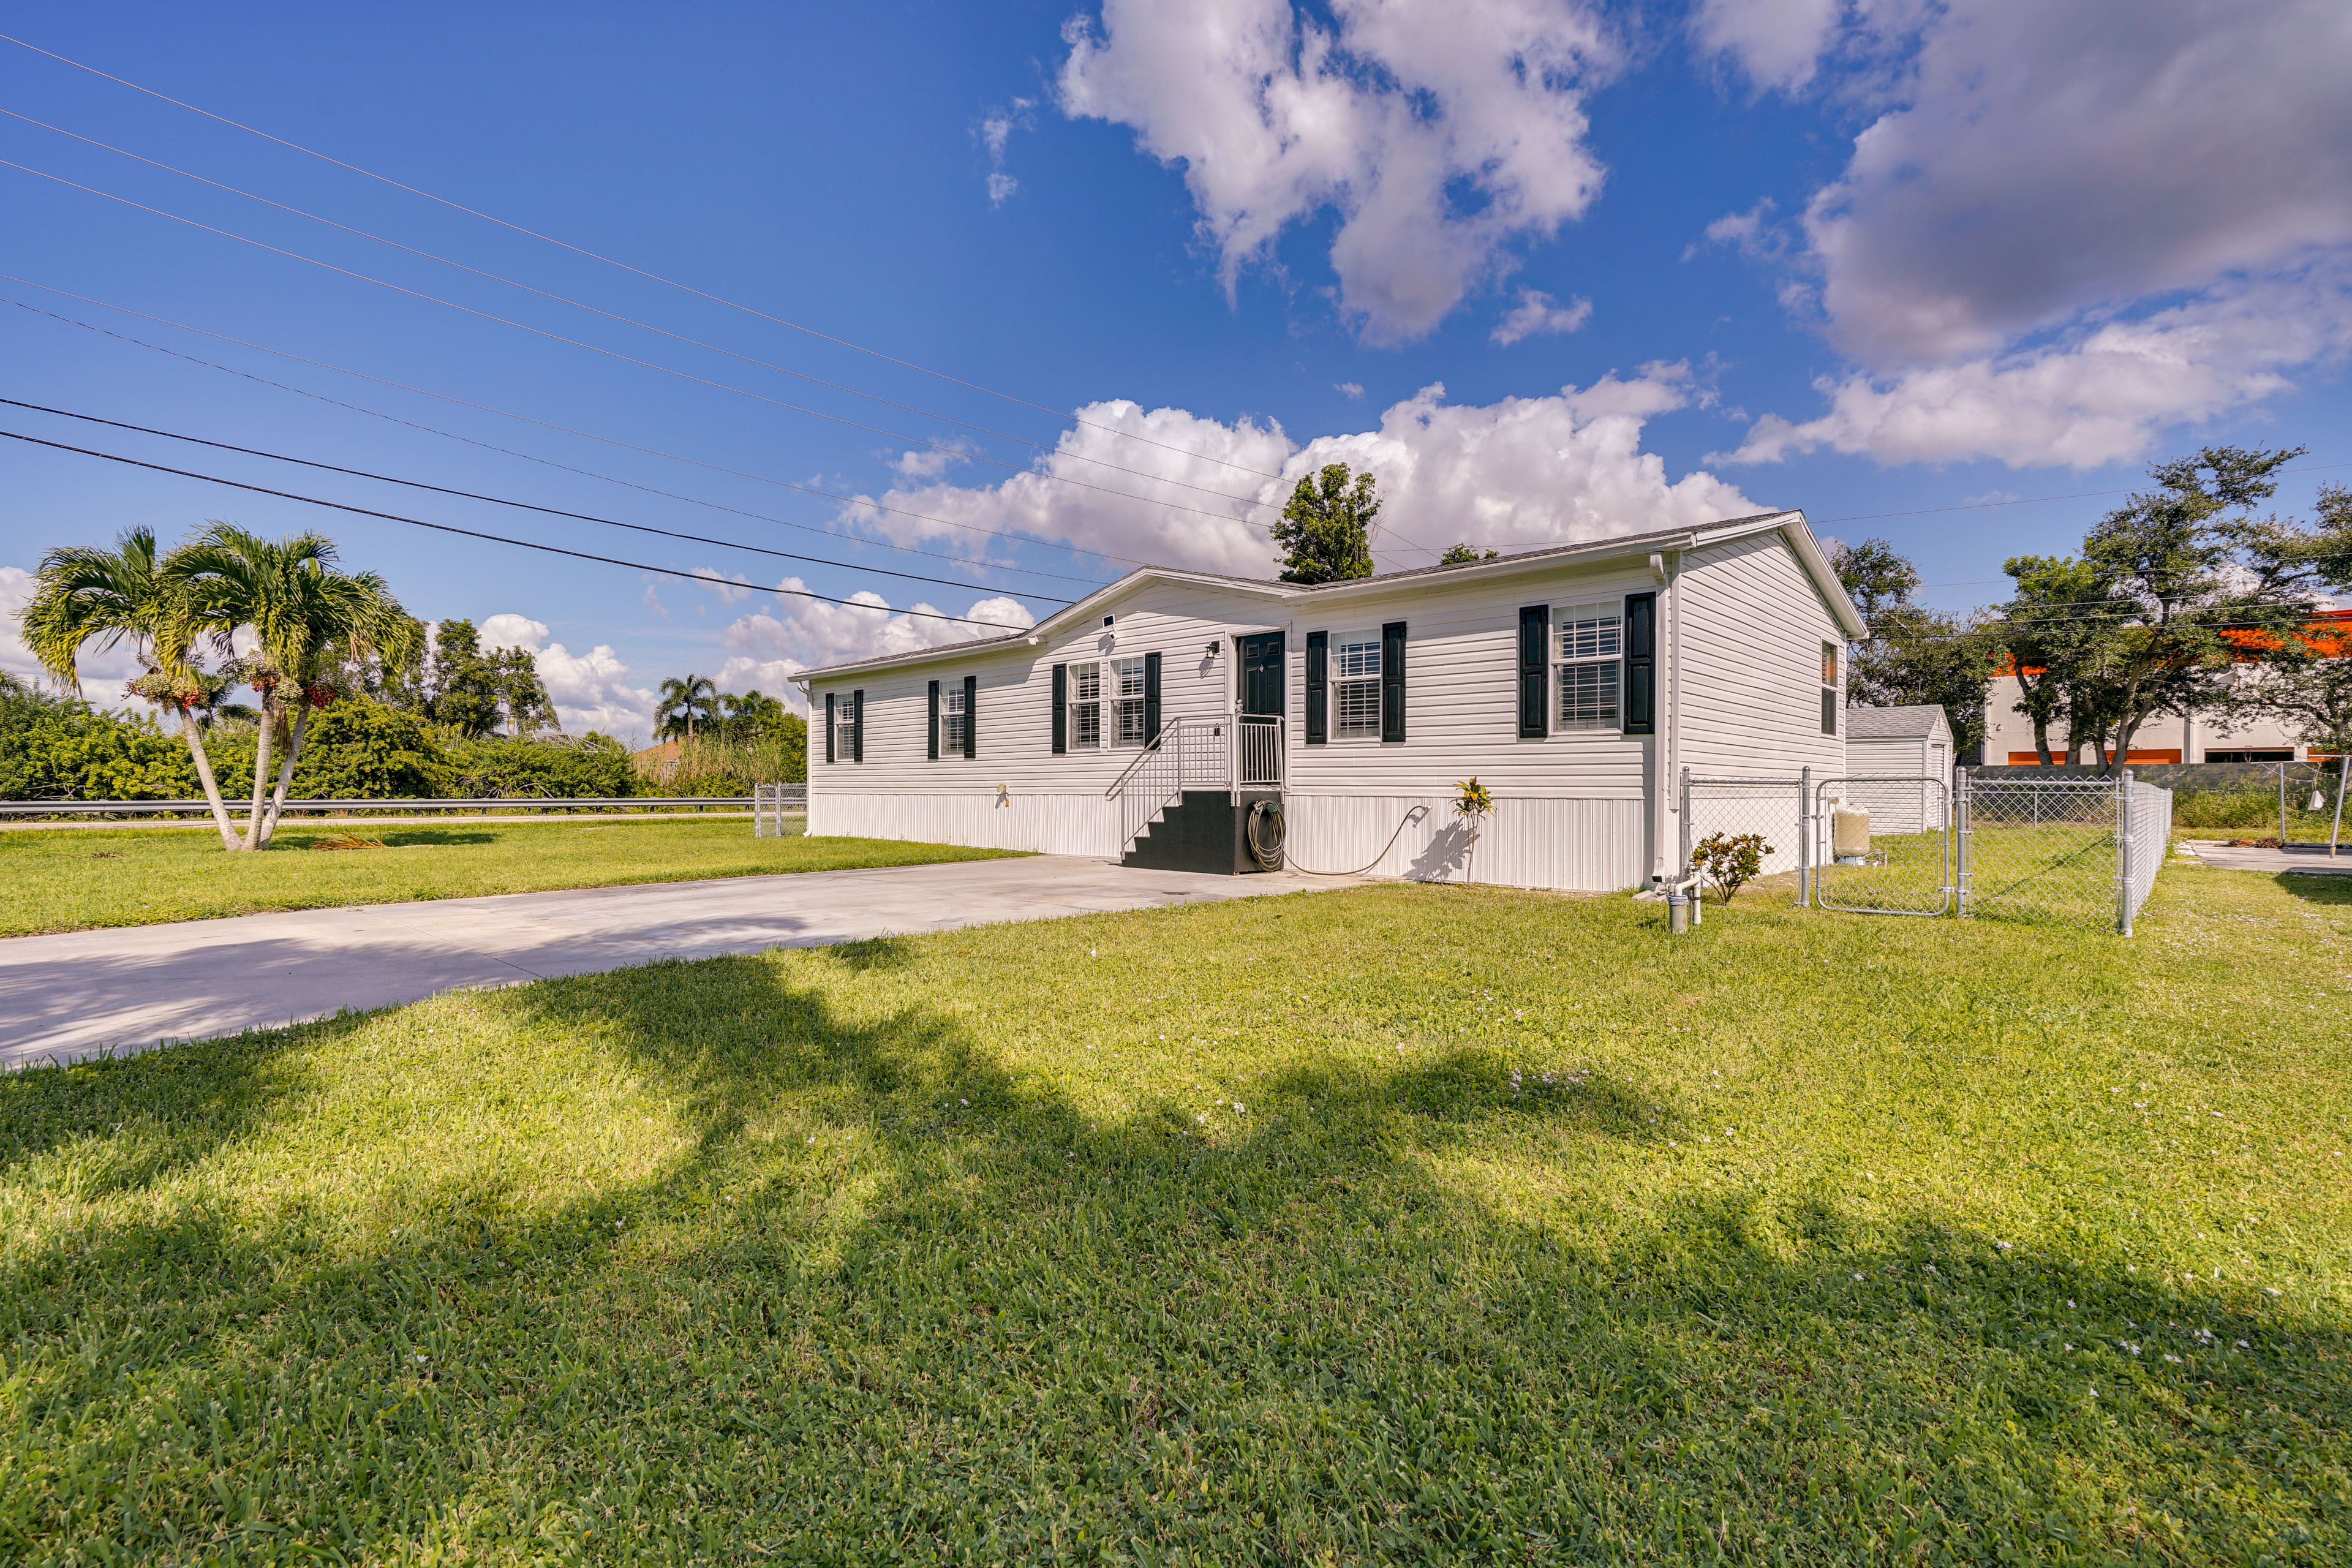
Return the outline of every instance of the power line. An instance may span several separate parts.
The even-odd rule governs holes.
[[[26,302],[0,296],[0,301],[37,315],[193,363],[321,403],[424,433],[565,472],[692,505],[836,539],[845,537],[824,529],[658,489],[499,446],[422,424],[283,383],[150,342],[51,311],[39,309]],[[883,541],[867,540],[856,535],[847,535],[849,542],[876,545],[890,551],[961,563],[980,571],[1000,571],[1082,584],[1094,587],[1102,585],[1099,579],[1049,572],[1015,564],[1003,563],[927,551]],[[675,458],[680,462],[693,459]],[[278,352],[264,349],[265,353]],[[877,567],[871,570],[885,571]]]
[[[1144,444],[1268,478],[1281,476],[1095,422],[830,334],[618,260],[441,196],[236,121],[2,33],[0,39],[182,109],[424,199],[615,268],[827,342],[1004,401]]]
[[[0,273],[0,279],[136,318],[237,346],[422,396],[628,450],[660,458],[758,482],[842,502],[852,507],[904,517],[996,538],[1046,545],[1050,548],[1066,548],[1079,553],[1138,567],[1153,563],[1090,547],[1058,543],[1006,530],[995,529],[888,506],[864,497],[849,496],[680,455],[566,426],[405,384],[213,331],[7,274]],[[828,531],[779,519],[770,519],[788,526],[822,533]],[[911,553],[932,554],[904,546],[886,544],[887,548],[904,550]]]
[[[357,280],[625,363],[787,410],[968,459],[1115,497],[1225,521],[1238,521],[1232,514],[1127,492],[1061,474],[1012,463],[814,409],[533,326],[347,268],[3,158],[0,167],[7,167],[157,216]],[[1268,504],[1225,497],[1254,508]]]
[[[777,364],[416,247],[194,173],[0,107],[0,114],[237,196],[388,247],[604,318],[788,376],[983,435],[1139,477],[1260,508],[1270,504],[1080,453],[1040,443]],[[795,410],[824,418],[838,417],[805,409]]]
[[[974,586],[966,583],[780,551],[738,542],[716,539],[510,500],[220,442],[0,396],[3,405],[236,453],[544,514],[839,569],[867,572],[960,589]],[[1045,602],[1066,605],[1076,601],[1030,593]]]
[[[355,514],[594,563],[617,565],[667,577],[707,584],[732,591],[742,591],[748,584],[706,573],[685,571],[503,536],[289,492],[0,429],[0,437],[130,466]],[[981,626],[1003,634],[1026,629],[937,612],[866,605],[810,590],[778,588],[763,591],[853,608]]]

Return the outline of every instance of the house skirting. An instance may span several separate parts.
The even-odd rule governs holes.
[[[1294,865],[1312,870],[1580,891],[1611,891],[1644,884],[1650,865],[1648,811],[1642,796],[1502,797],[1473,842],[1468,825],[1454,816],[1452,794],[1412,795],[1290,793],[1284,797],[1288,856]],[[862,837],[1117,858],[1122,851],[1118,805],[1097,794],[1005,794],[988,792],[853,795],[812,793],[807,830],[812,836]]]

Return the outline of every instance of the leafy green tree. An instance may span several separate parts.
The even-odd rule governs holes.
[[[658,736],[693,739],[698,723],[706,728],[719,718],[719,694],[714,681],[690,673],[683,678],[666,678],[660,686],[656,702],[656,732]]]
[[[174,586],[189,630],[206,636],[226,656],[239,629],[249,629],[255,644],[234,669],[262,699],[249,816],[244,839],[235,847],[250,853],[267,847],[302,752],[310,715],[339,695],[333,681],[348,660],[405,646],[418,628],[375,573],[344,574],[333,541],[310,531],[274,542],[226,522],[212,521],[162,563],[157,574]],[[285,731],[284,753],[273,791],[268,779],[279,728]]]
[[[1990,671],[1991,648],[1969,620],[1916,604],[1913,595],[1922,582],[1914,565],[1884,540],[1871,539],[1858,546],[1832,545],[1831,562],[1868,626],[1868,636],[1849,645],[1848,699],[1870,706],[1937,705],[1943,708],[1953,731],[1957,754],[1965,758],[1979,752],[1985,731],[1985,692]]]
[[[361,696],[334,700],[319,709],[308,730],[307,742],[293,774],[293,795],[309,799],[366,799],[427,798],[446,793],[458,772],[430,732],[416,717]]]
[[[754,689],[740,696],[723,693],[718,697],[719,714],[711,726],[713,732],[731,741],[753,742],[780,731],[792,717],[781,700],[765,696]]]
[[[1300,584],[1318,584],[1368,577],[1373,569],[1368,533],[1381,509],[1374,475],[1369,470],[1352,476],[1347,463],[1333,463],[1300,479],[1270,533],[1284,553],[1285,566],[1279,580]]]
[[[2067,763],[2074,763],[2081,747],[2099,741],[2113,700],[2105,679],[2110,644],[2120,635],[2120,605],[2110,600],[2095,567],[2075,557],[2017,556],[2003,563],[2016,590],[1984,628],[1986,637],[2019,680],[2021,696],[2014,709],[2032,724],[2038,760],[2045,767],[2053,763],[2050,727],[2063,721],[2068,737]]]
[[[1444,565],[1465,563],[1497,558],[1501,552],[1492,549],[1482,550],[1464,542],[1458,542],[1446,550],[1437,564]]]
[[[2084,541],[2084,560],[2113,610],[2098,611],[2119,633],[2105,645],[2099,667],[2108,701],[2106,771],[2124,766],[2135,732],[2154,714],[2229,707],[2242,700],[2240,676],[2247,664],[2272,657],[2295,637],[2315,606],[2310,531],[2252,517],[2252,509],[2275,492],[2274,474],[2303,449],[2255,450],[2219,446],[2150,468],[2157,489],[2134,494],[2094,526]]]
[[[36,572],[36,591],[22,614],[23,633],[33,653],[51,673],[79,689],[78,658],[89,644],[104,649],[129,643],[144,673],[131,683],[131,690],[176,717],[195,773],[225,847],[235,848],[238,840],[215,778],[198,717],[215,704],[228,682],[201,668],[193,652],[198,627],[186,584],[163,568],[152,529],[134,528],[121,534],[114,550],[74,545],[48,551]]]

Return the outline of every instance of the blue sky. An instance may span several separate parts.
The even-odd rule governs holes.
[[[1953,609],[1994,600],[2006,554],[2068,549],[2113,498],[1977,505],[2128,487],[2149,461],[2212,440],[2310,447],[2282,506],[2347,477],[2345,354],[2352,341],[2352,20],[2341,5],[1711,0],[1685,10],[1535,0],[1196,1],[1192,4],[798,6],[16,7],[0,32],[248,127],[243,131],[14,44],[1,45],[1,211],[0,397],[718,540],[698,544],[402,489],[8,407],[0,428],[339,501],[734,580],[733,590],[431,532],[5,441],[0,453],[0,612],[45,550],[146,522],[169,540],[212,516],[273,531],[321,527],[425,618],[466,616],[538,649],[568,724],[645,731],[650,688],[687,669],[778,693],[793,668],[975,629],[774,594],[786,577],[816,593],[1016,626],[1143,559],[1241,572],[1265,563],[1266,504],[1310,463],[1370,462],[1390,496],[1381,563],[1412,566],[1455,540],[1511,547],[1799,505],[1829,534],[1895,540]],[[670,288],[254,134],[259,132],[745,307]],[[531,294],[136,161],[142,157],[570,300]],[[121,658],[90,660],[90,694],[113,700]],[[752,310],[958,379],[857,352]],[[26,662],[0,624],[0,665]]]

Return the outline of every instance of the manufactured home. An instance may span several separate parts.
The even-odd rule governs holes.
[[[1636,889],[1677,870],[1681,773],[1786,777],[1839,773],[1844,762],[1844,647],[1864,628],[1801,512],[1786,511],[1312,586],[1153,567],[1134,572],[1024,632],[817,669],[798,678],[812,702],[808,831],[1102,857],[1140,866],[1241,873],[1285,863],[1300,869],[1592,890]],[[1456,783],[1474,776],[1492,793],[1494,813],[1476,824],[1455,816]]]

